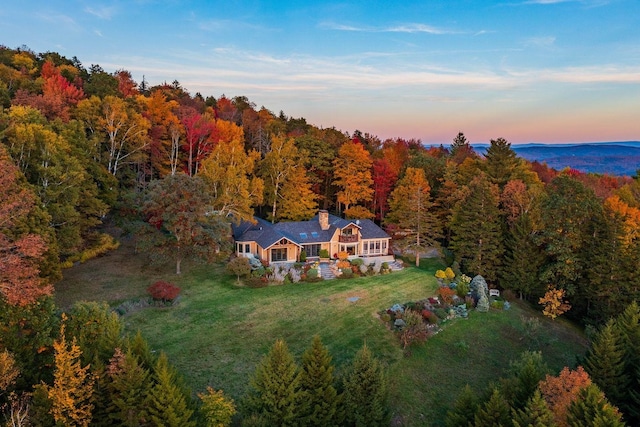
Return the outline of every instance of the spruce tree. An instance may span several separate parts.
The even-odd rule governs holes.
[[[467,384],[462,390],[458,396],[452,409],[447,412],[446,425],[448,427],[467,427],[474,422],[474,418],[479,405],[478,397],[471,387]]]
[[[500,391],[502,395],[512,408],[517,409],[521,409],[525,407],[536,390],[540,381],[544,380],[549,371],[548,367],[544,361],[541,352],[527,352],[522,353],[518,360],[511,362],[507,378],[502,379]]]
[[[145,405],[148,396],[152,387],[151,376],[148,370],[141,366],[136,356],[129,349],[125,354],[117,347],[114,354],[107,367],[106,372],[110,380],[107,386],[110,395],[109,418],[112,423],[129,427],[144,425],[148,417]]]
[[[576,399],[571,404],[568,409],[567,418],[568,425],[572,427],[621,427],[625,426],[620,413],[615,406],[611,405],[603,393],[596,384],[591,384],[580,391]]]
[[[505,427],[511,425],[511,408],[497,388],[495,388],[492,393],[490,399],[481,407],[477,410],[474,420],[474,427],[488,427],[501,426]]]
[[[387,384],[385,372],[379,361],[372,355],[366,343],[357,353],[345,377],[344,384],[344,403],[346,424],[350,426],[365,427],[384,426],[387,422]]]
[[[486,161],[484,164],[484,169],[490,181],[494,184],[498,185],[502,188],[507,182],[515,177],[517,169],[520,164],[520,160],[508,141],[503,138],[499,138],[496,140],[491,140],[490,145],[485,155]]]
[[[342,419],[341,408],[341,398],[334,385],[334,367],[331,363],[332,359],[327,348],[323,345],[320,337],[316,335],[313,339],[311,346],[302,356],[301,377],[301,388],[304,394],[305,407],[301,417],[304,425],[321,427],[326,426],[339,425]]]
[[[262,359],[250,381],[250,391],[246,401],[249,411],[261,419],[269,425],[280,426],[293,426],[299,424],[302,401],[303,396],[300,383],[300,372],[284,340],[277,340],[267,355]]]
[[[450,248],[454,251],[456,260],[460,262],[464,271],[472,275],[480,274],[488,280],[493,281],[497,280],[504,252],[503,222],[499,206],[498,188],[489,182],[483,173],[474,178],[468,186],[464,197],[454,206],[450,226],[453,235],[451,241]]]
[[[615,326],[614,320],[610,320],[597,334],[592,342],[591,347],[585,361],[585,369],[591,378],[612,402],[616,403],[624,399],[628,391],[629,379],[625,372],[624,355],[625,357],[622,338],[620,331]]]
[[[616,327],[620,331],[622,338],[624,353],[624,368],[625,374],[629,380],[627,392],[622,397],[620,401],[613,401],[625,415],[625,419],[632,425],[640,425],[640,308],[635,300],[616,319]]]
[[[192,427],[196,425],[191,419],[193,412],[188,406],[188,397],[184,393],[181,386],[180,381],[175,371],[169,364],[166,354],[162,353],[156,363],[153,375],[154,384],[150,391],[146,401],[147,410],[152,424],[169,427]]]
[[[512,410],[513,418],[512,420],[514,427],[556,427],[554,416],[539,390],[536,390],[523,409]]]

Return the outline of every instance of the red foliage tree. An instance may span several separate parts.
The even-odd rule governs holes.
[[[384,158],[382,159],[375,159],[373,163],[373,185],[374,189],[373,210],[378,220],[382,221],[389,209],[388,200],[390,194],[398,178],[398,176],[389,164],[389,162]]]
[[[177,286],[171,283],[164,281],[156,281],[146,289],[151,296],[154,300],[171,301],[175,300],[179,294],[181,289]]]
[[[16,236],[13,228],[16,219],[25,215],[31,210],[35,202],[35,196],[25,185],[20,183],[19,179],[20,173],[7,154],[4,148],[0,145],[0,199],[0,294],[9,304],[23,306],[33,303],[42,296],[52,294],[52,285],[43,282],[39,275],[39,265],[47,248],[46,244],[41,236],[34,234]]]

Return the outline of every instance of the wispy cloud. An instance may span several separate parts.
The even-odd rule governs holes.
[[[379,27],[361,26],[335,23],[333,22],[322,22],[318,24],[318,28],[341,31],[363,32],[378,33],[425,33],[438,35],[459,33],[459,32],[447,29],[440,28],[425,24],[417,23],[413,23],[401,24],[393,26]]]
[[[53,23],[55,23],[57,28],[65,28],[69,30],[77,31],[81,29],[80,25],[71,17],[67,15],[52,12],[48,13],[46,12],[42,12],[37,15],[41,20]]]
[[[112,6],[101,6],[93,7],[89,6],[85,8],[85,12],[92,15],[104,20],[110,20],[116,12],[116,8]]]

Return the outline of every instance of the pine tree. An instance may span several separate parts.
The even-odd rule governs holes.
[[[269,352],[262,360],[258,366],[250,382],[251,389],[247,399],[247,404],[251,412],[255,414],[269,425],[288,426],[296,425],[299,421],[303,394],[300,387],[300,373],[286,344],[283,340],[277,340]]]
[[[515,178],[516,170],[520,163],[516,153],[511,147],[511,144],[503,138],[499,138],[496,140],[491,140],[490,145],[485,155],[486,161],[484,164],[484,169],[489,179],[493,184],[497,184],[502,188],[510,180]]]
[[[130,350],[124,353],[117,347],[113,356],[106,370],[109,379],[108,388],[111,402],[108,409],[109,419],[115,424],[130,427],[142,426],[149,417],[145,409],[145,404],[152,386],[151,376],[148,370],[141,366],[137,358]]]
[[[613,401],[625,415],[625,419],[632,425],[640,425],[640,308],[637,302],[633,301],[616,319],[616,327],[621,332],[624,351],[624,365],[625,374],[629,380],[627,392],[622,397],[621,401]]]
[[[555,427],[556,425],[554,415],[551,411],[539,390],[536,390],[523,409],[512,410],[513,418],[512,420],[514,427]]]
[[[620,413],[615,406],[611,405],[601,390],[594,384],[592,384],[581,390],[576,399],[568,408],[567,419],[568,425],[572,427],[621,427],[625,426]]]
[[[81,350],[77,344],[75,337],[68,344],[65,333],[65,322],[66,318],[63,314],[63,322],[60,329],[60,336],[54,343],[55,361],[53,386],[47,386],[48,397],[52,404],[51,412],[56,422],[68,426],[88,426],[92,419],[93,404],[92,400],[94,380],[88,366],[81,367]]]
[[[432,209],[432,203],[430,199],[430,186],[426,179],[423,169],[413,168],[407,168],[405,175],[398,183],[395,190],[391,194],[391,198],[389,202],[390,209],[385,222],[397,226],[402,237],[397,240],[397,244],[405,248],[414,250],[416,255],[416,266],[419,266],[420,252],[437,245],[437,240],[442,234],[435,214]]]
[[[477,396],[471,387],[467,384],[460,393],[457,398],[452,409],[447,412],[446,425],[448,427],[467,427],[474,422],[475,415],[479,406],[479,401]]]
[[[465,195],[454,207],[450,227],[453,234],[450,246],[465,272],[473,274],[479,274],[489,280],[496,280],[501,266],[504,251],[501,213],[498,206],[499,200],[497,187],[489,182],[483,173],[475,177],[468,186]]]
[[[621,333],[615,326],[614,320],[610,320],[597,334],[592,342],[591,347],[585,361],[585,369],[589,374],[594,383],[605,393],[612,402],[617,402],[622,401],[628,392],[629,378],[625,373],[625,368],[624,359],[625,355]]]
[[[477,410],[474,420],[474,427],[488,427],[501,426],[506,427],[510,425],[511,421],[510,411],[511,409],[506,401],[499,391],[498,389],[494,389],[489,400],[481,407]]]
[[[387,407],[387,383],[385,373],[379,361],[372,355],[366,343],[357,353],[345,377],[344,384],[344,394],[345,416],[347,425],[359,427],[372,426],[381,426],[386,425],[388,408]]]
[[[326,426],[339,425],[343,415],[340,410],[341,397],[335,388],[334,367],[331,363],[332,359],[327,348],[323,345],[320,337],[316,335],[313,339],[311,346],[302,356],[301,377],[301,388],[304,394],[305,410],[301,416],[304,425],[321,427]]]
[[[188,397],[184,393],[174,370],[169,364],[166,354],[162,353],[156,363],[153,375],[154,384],[150,391],[146,401],[146,407],[149,414],[149,418],[152,423],[159,426],[174,427],[194,427],[195,423],[191,419],[193,412],[188,406],[187,401]]]
[[[518,410],[524,408],[536,390],[540,381],[549,373],[549,369],[544,360],[541,352],[530,352],[528,351],[523,353],[518,360],[511,362],[508,374],[508,376],[501,381],[500,393],[504,396],[511,407]]]
[[[222,390],[217,391],[207,386],[207,394],[198,393],[198,396],[202,402],[202,405],[200,411],[205,417],[207,427],[226,427],[231,425],[232,417],[237,413],[233,400],[225,397]]]
[[[457,136],[453,139],[450,150],[450,156],[453,161],[457,164],[461,164],[465,159],[469,157],[473,159],[478,157],[463,133],[459,132]]]
[[[542,283],[539,279],[540,270],[544,261],[544,256],[540,249],[533,239],[534,232],[529,214],[524,214],[518,218],[510,228],[506,240],[505,260],[504,267],[501,272],[501,285],[505,288],[510,289],[519,293],[521,298],[530,298],[535,301],[544,294],[544,287]]]

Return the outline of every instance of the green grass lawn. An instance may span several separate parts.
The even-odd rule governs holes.
[[[158,279],[172,281],[183,289],[177,306],[162,308],[148,308],[127,314],[124,318],[128,332],[141,331],[154,349],[165,351],[196,393],[208,385],[223,390],[236,400],[242,399],[256,365],[277,338],[284,338],[297,358],[310,345],[313,335],[319,334],[332,353],[338,372],[364,343],[388,366],[394,425],[413,426],[442,425],[446,410],[455,399],[459,390],[467,383],[479,388],[496,379],[523,350],[541,350],[551,367],[558,371],[564,365],[575,365],[576,356],[584,353],[585,343],[582,334],[566,322],[545,320],[524,305],[516,304],[511,310],[484,314],[472,312],[468,320],[459,319],[445,325],[444,330],[422,345],[412,348],[410,357],[405,354],[395,336],[377,317],[376,312],[396,304],[433,296],[438,286],[433,274],[441,265],[432,260],[421,263],[421,268],[409,267],[403,271],[376,277],[294,284],[255,289],[237,286],[234,278],[226,275],[223,266],[186,266],[183,276],[171,275],[172,265],[162,269],[152,268],[135,256],[126,256],[126,246],[111,254],[65,272],[65,279],[56,287],[58,304],[65,307],[77,300],[105,300],[114,305],[128,299],[143,296],[147,285]],[[523,319],[538,318],[538,328],[527,327]],[[348,300],[353,297],[359,297],[355,303]]]

